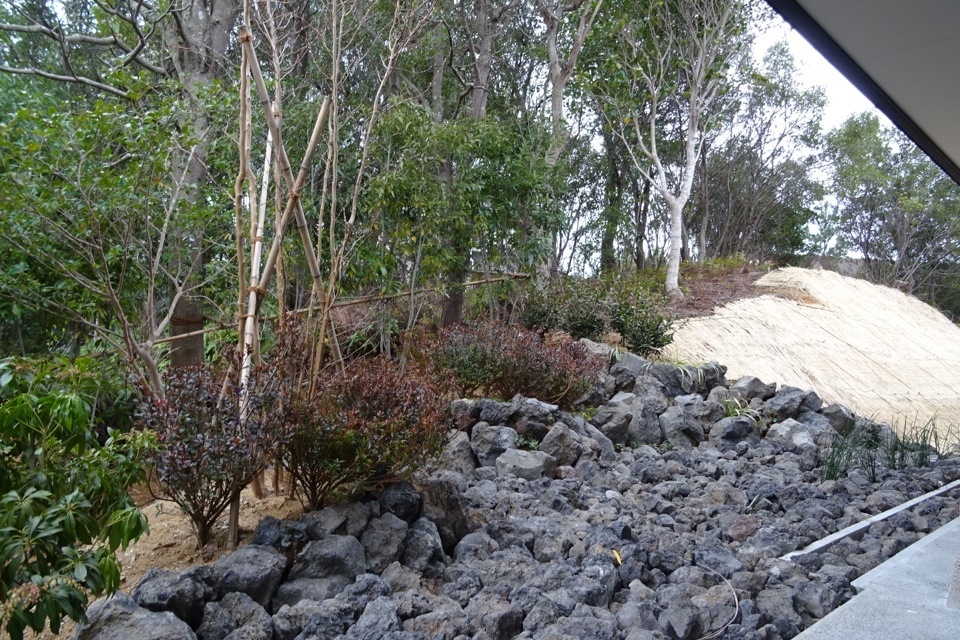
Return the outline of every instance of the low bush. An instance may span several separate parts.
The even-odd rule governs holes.
[[[64,616],[81,621],[89,598],[114,592],[120,585],[120,568],[115,554],[146,531],[146,521],[127,493],[130,486],[145,479],[142,460],[154,445],[151,434],[135,432],[122,433],[96,420],[98,404],[109,404],[108,393],[124,384],[97,372],[110,368],[89,360],[43,362],[8,360],[0,362],[0,624],[13,639],[21,639],[26,628],[42,631],[46,623],[57,634]],[[115,413],[113,417],[129,424],[129,418]]]
[[[437,370],[453,379],[461,396],[474,395],[491,396],[507,399],[517,394],[559,404],[566,409],[594,385],[606,362],[604,358],[590,355],[582,345],[559,333],[540,333],[517,326],[486,323],[472,326],[463,326],[442,330],[429,354]]]
[[[164,375],[165,399],[146,398],[141,407],[140,425],[156,433],[159,447],[150,458],[153,475],[162,492],[159,498],[174,501],[189,518],[200,549],[210,541],[214,524],[236,494],[247,485],[282,444],[283,438],[270,390],[262,386],[273,377],[255,372],[251,378],[247,412],[242,416],[240,391],[235,374],[217,376],[209,366],[170,368]]]
[[[582,279],[567,277],[542,291],[532,286],[523,297],[522,304],[521,322],[528,327],[542,331],[564,331],[576,339],[583,338],[601,340],[607,333],[619,333],[622,346],[642,356],[658,352],[672,341],[672,321],[662,315],[663,297],[647,289],[643,280],[635,278],[606,278]]]
[[[350,363],[346,371],[329,368],[321,372],[311,392],[299,386],[294,387],[286,402],[285,418],[288,440],[281,460],[293,479],[297,493],[307,510],[318,509],[343,493],[372,489],[379,485],[405,478],[442,450],[447,429],[443,419],[446,398],[430,377],[409,371],[403,372],[395,362],[383,357],[359,359]]]

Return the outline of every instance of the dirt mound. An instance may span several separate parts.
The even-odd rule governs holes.
[[[748,374],[772,382],[816,390],[827,401],[844,403],[861,415],[907,427],[935,420],[942,434],[960,423],[960,329],[934,308],[898,290],[839,275],[830,271],[787,268],[771,272],[754,283],[760,296],[738,300],[715,310],[715,314],[682,321],[664,357],[689,362],[716,361],[729,366],[728,379]]]

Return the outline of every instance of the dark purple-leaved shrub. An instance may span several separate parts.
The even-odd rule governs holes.
[[[518,394],[556,403],[566,408],[594,385],[606,362],[603,358],[589,354],[583,345],[562,334],[554,333],[546,335],[517,326],[486,323],[472,326],[463,325],[442,330],[429,354],[436,369],[452,377],[460,394],[490,396],[506,399]]]
[[[350,363],[343,373],[333,366],[321,372],[311,392],[298,385],[286,400],[286,428],[289,438],[282,455],[283,464],[292,477],[299,497],[307,509],[319,508],[341,493],[371,488],[406,477],[440,452],[445,440],[446,428],[443,418],[446,399],[430,378],[411,371],[403,372],[396,363],[385,357],[359,359]]]
[[[156,432],[159,447],[150,460],[154,477],[162,492],[160,497],[175,502],[190,519],[200,548],[210,541],[213,525],[229,504],[234,495],[250,482],[283,441],[273,402],[265,402],[271,395],[259,388],[259,382],[270,377],[256,373],[251,377],[247,414],[242,420],[240,390],[235,376],[219,377],[207,366],[168,369],[164,376],[166,399],[148,398],[141,405],[141,425]]]

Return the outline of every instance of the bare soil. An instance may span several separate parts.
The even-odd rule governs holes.
[[[679,319],[683,319],[711,315],[718,308],[741,299],[761,296],[753,284],[760,278],[774,268],[771,264],[757,264],[742,263],[725,266],[682,264],[680,285],[685,297],[672,301],[665,306],[665,313]]]

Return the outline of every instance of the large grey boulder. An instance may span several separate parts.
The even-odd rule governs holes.
[[[513,416],[519,408],[519,398],[515,398],[512,402],[500,402],[490,399],[482,399],[477,401],[472,410],[471,416],[483,422],[497,426],[506,424]]]
[[[149,568],[130,595],[138,605],[152,611],[170,611],[193,628],[199,625],[203,617],[204,603],[214,597],[214,590],[198,575],[200,568],[196,567],[185,571],[173,571],[156,568]]]
[[[539,450],[550,455],[555,459],[558,466],[573,466],[584,451],[580,436],[565,424],[559,423],[552,427],[540,444]]]
[[[518,435],[513,428],[500,425],[493,425],[482,421],[475,424],[472,429],[470,439],[471,447],[481,466],[495,466],[497,458],[509,449],[516,448]]]
[[[722,419],[715,423],[711,428],[709,434],[709,440],[722,451],[733,450],[741,441],[752,445],[759,444],[759,432],[755,418],[745,416],[734,416]]]
[[[465,509],[466,503],[463,495],[467,488],[467,482],[462,475],[448,471],[437,471],[424,480],[420,487],[423,504],[422,515],[430,520],[435,524],[443,543],[444,550],[449,554],[460,539],[472,530],[470,522]]]
[[[474,636],[483,633],[492,640],[508,640],[514,637],[522,631],[524,612],[518,607],[485,590],[477,595],[468,605],[465,610],[473,628]]]
[[[419,518],[422,505],[422,498],[413,485],[405,481],[388,485],[382,492],[378,500],[380,506],[381,514],[391,513],[409,524]],[[463,433],[457,434],[466,437]]]
[[[499,477],[512,476],[529,480],[534,480],[544,477],[551,478],[558,462],[552,456],[542,451],[527,451],[511,449],[499,457],[496,464]]]
[[[314,613],[299,634],[295,636],[295,640],[328,640],[339,637],[353,624],[355,617],[351,608],[345,604],[337,601],[328,600],[320,604],[320,611]]]
[[[615,387],[617,391],[629,391],[633,388],[638,378],[640,378],[647,367],[649,363],[641,357],[630,352],[624,352],[619,355],[617,360],[610,368],[609,372],[615,381]]]
[[[347,631],[346,637],[351,640],[380,640],[388,636],[392,632],[398,632],[402,630],[401,622],[397,613],[398,604],[384,595],[367,604],[359,618]]]
[[[822,406],[822,400],[815,392],[790,386],[782,386],[775,395],[766,401],[765,407],[767,412],[775,415],[778,419],[783,420],[796,417],[801,411],[818,411]]]
[[[588,421],[615,444],[625,445],[629,438],[629,429],[634,416],[630,408],[622,403],[612,401],[602,408]]]
[[[633,403],[633,417],[628,428],[628,444],[635,446],[650,445],[655,446],[663,442],[663,435],[660,427],[659,416],[653,407],[646,403],[638,402]]]
[[[768,384],[763,382],[758,378],[753,376],[743,376],[736,381],[730,388],[748,401],[758,398],[763,401],[767,400],[775,395],[777,390],[777,386],[776,382]]]
[[[198,640],[196,636],[188,624],[170,612],[154,612],[139,606],[135,601],[119,592],[112,596],[95,601],[86,611],[87,622],[77,625],[71,640]]]
[[[233,592],[240,592],[246,594],[263,607],[268,607],[273,596],[285,573],[288,563],[288,559],[272,547],[249,544],[219,559],[213,567],[221,596]]]
[[[805,424],[793,419],[787,419],[769,427],[766,435],[766,439],[782,443],[789,451],[795,451],[802,447],[824,446],[828,445],[835,432],[825,419],[823,423]]]
[[[371,573],[379,574],[390,564],[401,558],[409,524],[392,513],[386,513],[380,517],[371,520],[360,539],[366,555],[367,568]]]
[[[304,548],[294,561],[288,580],[294,580],[307,578],[318,579],[342,576],[351,582],[366,570],[365,551],[359,540],[352,536],[331,535],[321,540],[313,541]]]
[[[372,501],[363,503],[354,502],[329,506],[317,511],[304,514],[300,521],[306,524],[311,538],[316,540],[332,534],[352,536],[358,538],[362,533],[370,519],[380,515],[380,508],[379,503]]]
[[[431,566],[442,565],[444,557],[442,540],[436,524],[427,518],[421,518],[411,525],[408,535],[402,559],[402,564],[416,572],[423,573]]]
[[[344,576],[336,575],[323,578],[298,578],[289,580],[281,584],[276,591],[272,600],[271,611],[277,613],[285,606],[292,606],[304,600],[316,601],[320,602],[338,596],[350,583],[350,579]]]
[[[617,459],[617,453],[613,442],[598,429],[591,424],[580,420],[582,421],[582,427],[587,438],[591,439],[598,445],[598,456],[601,461],[611,462]]]
[[[262,607],[245,594],[239,593],[229,593],[221,601],[208,603],[204,609],[203,622],[197,630],[199,640],[273,640],[273,627],[271,618]]]
[[[451,438],[441,453],[438,466],[460,474],[469,480],[474,480],[476,470],[479,464],[471,446],[470,439],[467,433],[463,431],[458,431]]]
[[[689,394],[684,396],[678,396],[675,400],[676,405],[682,407],[689,416],[699,422],[704,430],[707,431],[713,423],[721,419],[725,416],[725,408],[721,403],[714,401],[706,401],[698,394]]]
[[[855,417],[852,411],[844,405],[835,403],[822,407],[819,413],[827,419],[835,431],[842,435],[846,435],[852,430],[855,425]]]
[[[663,438],[675,448],[680,449],[689,449],[697,446],[703,441],[704,437],[703,427],[680,406],[672,406],[659,416],[659,420]]]
[[[533,439],[539,442],[546,435],[550,428],[556,421],[559,409],[557,405],[551,404],[532,398],[522,398],[519,403],[519,407],[512,417],[512,424],[518,436]]]
[[[283,605],[272,617],[274,640],[294,640],[312,620],[326,620],[333,623],[330,626],[336,629],[338,634],[343,632],[352,621],[352,613],[349,606],[342,601],[332,600],[318,601],[306,599],[291,605]]]
[[[260,521],[255,530],[251,544],[270,546],[290,557],[299,552],[310,540],[309,532],[306,523],[287,520],[281,520],[272,516],[267,516]]]

